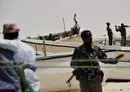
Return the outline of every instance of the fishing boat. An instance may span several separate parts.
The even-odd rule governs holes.
[[[69,50],[70,48],[72,49],[66,52],[60,52],[56,51],[59,53],[47,53],[47,55],[48,56],[44,57],[44,53],[37,55],[37,62],[38,69],[37,73],[40,79],[41,85],[41,90],[47,91],[54,91],[71,90],[79,89],[78,82],[75,78],[72,79],[71,84],[73,86],[69,87],[66,83],[67,80],[72,74],[73,69],[69,67],[71,66],[70,65],[71,57],[73,53],[73,49],[81,44],[82,43],[70,42],[60,42],[52,41],[54,42],[49,41],[45,41],[45,45],[47,46],[51,46],[51,48],[55,47],[64,49],[68,48]],[[123,58],[121,58],[117,64],[105,64],[101,62],[99,62],[100,65],[102,70],[104,73],[104,78],[103,83],[105,84],[106,82],[113,81],[118,81],[123,82],[128,81],[126,82],[130,81],[130,77],[129,73],[130,69],[130,57],[129,59],[130,51],[130,47],[115,46],[111,46],[100,44],[99,47],[101,47],[102,50],[105,51],[109,59],[110,58],[114,58],[119,55],[122,54],[124,54]],[[29,42],[27,43],[31,44],[29,43],[34,44],[44,45],[42,41],[40,39],[39,41],[35,40],[27,40],[23,42]],[[126,71],[128,72],[123,72]]]

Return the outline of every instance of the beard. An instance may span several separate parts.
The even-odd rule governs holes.
[[[92,43],[85,43],[85,46],[86,50],[91,50],[92,48]]]

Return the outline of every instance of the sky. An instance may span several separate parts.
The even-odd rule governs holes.
[[[130,25],[130,11],[129,13],[130,5],[130,0],[0,0],[0,32],[2,32],[2,24],[12,22],[18,24],[19,28],[21,29],[20,34],[21,37],[30,36],[45,35],[51,33],[62,32],[64,31],[63,20],[64,17],[66,30],[70,30],[72,26],[73,28],[74,23],[73,18],[75,12],[77,15],[77,20],[79,23],[80,28],[81,26],[81,30],[88,29],[92,31],[94,37],[99,37],[107,34],[106,29],[106,22],[110,22],[112,30],[117,37],[121,34],[116,32],[115,31],[115,25],[119,25],[122,23],[127,24],[125,25]],[[127,35],[130,35],[130,28],[127,28]]]

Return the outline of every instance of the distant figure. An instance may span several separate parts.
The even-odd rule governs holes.
[[[72,35],[77,34],[79,34],[80,28],[76,19],[76,15],[75,13],[73,19],[75,23],[75,25],[71,28],[72,34]]]
[[[49,33],[48,40],[52,40],[52,35],[53,34]]]
[[[130,27],[130,26],[125,25],[122,23],[120,24],[122,25],[117,27],[116,25],[115,28],[118,33],[118,30],[121,34],[121,46],[126,46],[126,27]]]
[[[74,14],[74,18],[73,19],[75,22],[76,25],[78,23],[76,19],[76,14]]]
[[[42,36],[38,36],[38,39],[42,40],[43,39]]]
[[[106,29],[108,33],[108,35],[109,45],[112,45],[113,37],[112,29],[110,27],[110,23],[108,22],[106,23],[107,27]]]

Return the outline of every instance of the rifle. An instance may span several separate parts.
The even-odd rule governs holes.
[[[67,79],[66,84],[69,86],[67,87],[71,87],[71,85],[70,81],[73,79],[74,75],[73,73],[68,80]]]

